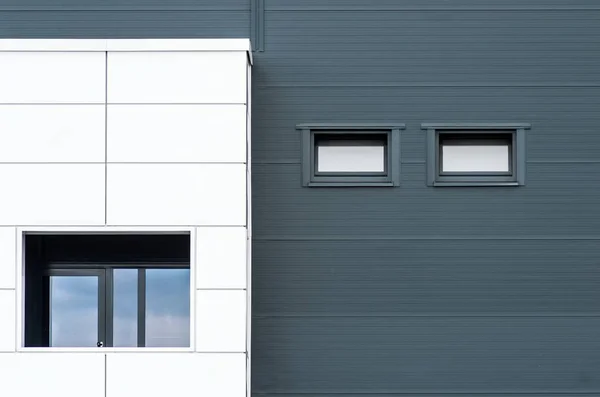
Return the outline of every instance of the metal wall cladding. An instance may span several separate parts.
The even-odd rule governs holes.
[[[300,394],[313,397],[349,395],[432,396],[521,396],[550,393],[554,396],[600,395],[600,227],[598,202],[600,77],[600,7],[595,0],[455,1],[264,0],[251,2],[265,7],[251,11],[249,2],[144,1],[128,2],[16,2],[0,1],[0,35],[4,37],[250,37],[264,39],[262,52],[254,52],[253,89],[253,298],[252,391],[255,396],[285,397]],[[527,185],[514,188],[434,188],[425,186],[425,133],[419,129],[422,122],[527,122]],[[401,186],[394,188],[302,188],[300,135],[296,123],[406,122],[401,141]],[[250,20],[263,22],[261,30]]]

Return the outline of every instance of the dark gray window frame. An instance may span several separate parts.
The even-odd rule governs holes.
[[[75,276],[79,275],[98,276],[98,336],[103,345],[97,347],[113,347],[113,297],[114,293],[113,284],[113,269],[134,269],[138,270],[137,299],[137,348],[145,348],[146,314],[146,269],[190,269],[190,262],[121,262],[117,263],[105,262],[91,262],[87,263],[77,262],[50,262],[44,274],[44,295],[49,297],[49,277],[56,275]],[[44,309],[44,333],[47,340],[46,346],[50,345],[49,322],[49,299],[46,299],[46,305]]]
[[[361,123],[349,124],[318,123],[320,124],[300,124],[295,127],[301,131],[302,137],[302,185],[308,187],[391,187],[400,185],[400,131],[405,129],[405,124],[365,124]],[[321,135],[334,136],[371,135],[385,135],[387,139],[386,152],[386,171],[382,176],[382,173],[358,173],[354,174],[340,173],[320,173],[316,171],[315,136]]]
[[[526,138],[525,131],[532,127],[527,123],[423,123],[420,128],[427,131],[427,186],[446,186],[450,187],[467,186],[520,186],[525,184],[526,164]],[[461,173],[445,173],[441,171],[440,144],[440,138],[442,134],[461,135],[467,136],[470,134],[480,136],[489,134],[492,139],[499,134],[512,134],[510,165],[511,173],[487,173],[483,172]]]

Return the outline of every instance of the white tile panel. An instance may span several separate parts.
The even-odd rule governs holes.
[[[246,102],[246,75],[247,53],[241,52],[108,52],[108,103],[114,103],[234,103],[242,104]]]
[[[14,354],[0,354],[1,393],[6,396],[17,397],[46,396],[73,397],[104,397],[105,381],[104,354],[68,353],[16,353]]]
[[[247,232],[245,227],[227,227],[223,228],[215,227],[200,228],[196,228],[196,288],[246,288],[246,256]]]
[[[246,290],[196,290],[196,350],[203,352],[246,352]]]
[[[105,99],[105,53],[81,52],[0,52],[0,103],[103,103]]]
[[[239,164],[109,164],[107,182],[107,216],[109,225],[163,225],[167,226],[184,225],[244,225],[246,213],[246,188],[245,165]]]
[[[0,289],[5,288],[16,288],[16,233],[15,228],[4,227],[0,227]]]
[[[16,350],[16,290],[0,290],[0,352],[12,352]]]
[[[245,354],[205,354],[183,353],[158,353],[154,354],[144,353],[121,353],[107,355],[107,397],[129,397],[133,396],[154,397],[174,396],[181,397],[203,396],[212,397],[245,397],[246,390],[245,375]]]
[[[0,164],[0,185],[3,193],[0,197],[0,221],[2,225],[90,225],[103,224],[104,220],[105,200],[104,202],[105,168],[104,164]]]
[[[246,162],[246,110],[245,105],[108,105],[108,129],[108,162]]]
[[[0,105],[0,162],[105,162],[105,105]]]

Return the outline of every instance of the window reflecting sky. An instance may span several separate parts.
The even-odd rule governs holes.
[[[189,269],[147,269],[146,274],[146,347],[188,347],[190,338],[189,330],[190,324],[190,301],[189,297],[190,279]]]
[[[190,343],[190,269],[146,269],[146,347],[188,347]],[[98,340],[98,276],[51,276],[51,319],[52,323],[51,346],[72,347],[95,347]],[[137,347],[137,269],[115,269],[113,275],[114,301],[113,316],[113,342],[116,347]]]
[[[98,339],[98,276],[51,276],[50,281],[50,300],[51,304],[50,311],[51,320],[50,341],[50,346],[57,347],[96,347]]]
[[[137,320],[138,296],[137,292],[138,280],[138,269],[114,269],[113,274],[113,345],[116,347],[137,347]]]

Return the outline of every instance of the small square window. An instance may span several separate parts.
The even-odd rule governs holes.
[[[300,125],[296,127],[303,131],[303,186],[395,186],[399,184],[399,131],[404,125],[342,125],[320,124],[318,125]]]
[[[430,124],[423,124],[421,127],[428,130],[428,184],[432,186],[512,186],[524,184],[525,168],[525,143],[524,130],[530,126],[523,124],[458,124],[454,125]]]

